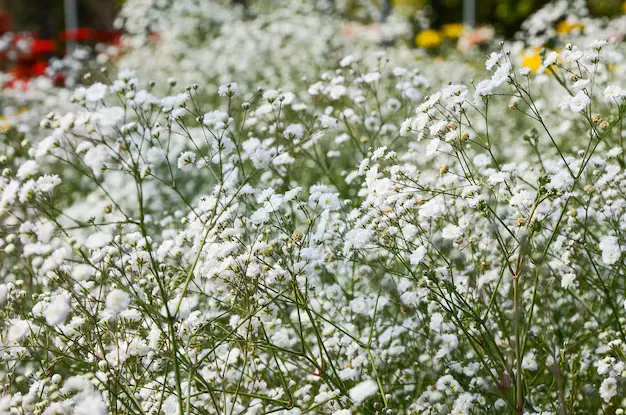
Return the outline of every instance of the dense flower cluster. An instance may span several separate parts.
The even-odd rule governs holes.
[[[535,41],[494,44],[480,61],[433,63],[399,45],[382,54],[375,43],[352,43],[336,34],[341,21],[334,13],[326,29],[316,3],[290,2],[280,11],[221,8],[215,1],[129,1],[123,12],[136,46],[120,62],[135,69],[89,70],[74,89],[55,88],[41,79],[24,95],[2,94],[9,106],[22,107],[0,142],[0,414],[294,414],[533,414],[624,413],[626,386],[626,161],[625,156],[626,68],[622,38],[588,40],[591,33],[608,33],[617,23],[580,17],[584,26],[537,50],[539,64],[527,67],[522,51],[538,46]],[[559,2],[539,12],[534,21],[553,22],[560,20]],[[163,40],[148,47],[144,29],[159,30]],[[257,34],[266,44],[238,40],[240,34]],[[159,62],[144,60],[150,50],[160,50]],[[523,26],[533,34],[538,23]],[[338,54],[325,55],[330,44]]]

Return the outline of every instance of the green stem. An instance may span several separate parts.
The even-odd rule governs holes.
[[[520,300],[519,295],[519,276],[515,275],[513,281],[514,287],[514,318],[516,350],[516,371],[515,375],[516,379],[516,412],[520,414],[523,412],[523,394],[522,375],[521,371],[522,367],[521,344],[521,332],[520,311],[519,305]]]

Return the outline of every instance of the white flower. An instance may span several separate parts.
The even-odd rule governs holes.
[[[441,141],[436,138],[431,140],[427,146],[426,151],[426,156],[430,157],[436,154],[437,151]]]
[[[561,110],[564,111],[569,108],[571,110],[575,112],[579,112],[589,105],[591,101],[587,94],[581,90],[574,96],[569,96],[565,97],[560,105]]]
[[[426,248],[420,244],[410,256],[409,258],[411,265],[416,265],[420,264],[423,260],[427,252]]]
[[[571,273],[567,273],[562,276],[561,281],[561,287],[565,289],[568,289],[576,286],[576,278],[575,274]]]
[[[441,343],[439,351],[436,353],[435,358],[440,359],[448,355],[454,350],[458,347],[458,339],[456,335],[447,333],[441,335],[440,339]]]
[[[204,114],[203,119],[203,123],[207,126],[214,129],[221,130],[226,127],[226,123],[228,119],[228,113],[219,110],[215,110]]]
[[[572,89],[578,91],[582,90],[588,87],[591,81],[588,79],[579,79],[579,80],[575,82],[572,86]]]
[[[464,234],[463,230],[458,226],[450,224],[443,229],[442,233],[442,237],[447,240],[455,240],[463,236]]]
[[[491,79],[491,81],[494,87],[497,87],[501,85],[508,79],[511,69],[511,64],[508,62],[506,62],[501,65],[498,68],[494,73]]]
[[[434,218],[438,217],[442,215],[445,208],[445,206],[442,198],[435,197],[426,202],[420,207],[419,214],[420,218]]]
[[[72,405],[70,400],[63,400],[65,401],[51,403],[45,410],[42,415],[64,415],[72,413]],[[57,376],[59,375],[54,375]]]
[[[502,56],[502,54],[500,53],[492,52],[489,57],[485,62],[485,66],[487,70],[491,71],[492,69],[498,62]]]
[[[573,179],[570,174],[568,170],[562,169],[556,174],[552,176],[550,181],[547,187],[554,189],[565,191],[573,182]]]
[[[16,343],[20,341],[29,334],[30,330],[29,322],[19,319],[11,320],[8,332],[7,339],[9,343]]]
[[[607,403],[609,403],[613,397],[617,395],[617,383],[616,378],[610,377],[604,380],[601,385],[599,390],[601,398]]]
[[[227,96],[231,97],[234,96],[239,95],[240,91],[237,83],[231,82],[231,83],[220,85],[218,89],[218,95],[221,96]]]
[[[186,101],[190,98],[188,93],[185,92],[174,96],[170,96],[166,97],[161,100],[161,106],[165,112],[169,112],[176,108],[183,106]]]
[[[102,173],[102,170],[104,166],[109,159],[110,155],[107,146],[103,145],[98,145],[90,148],[84,156],[83,158],[84,162],[88,167],[92,169],[93,173],[98,176]]]
[[[271,103],[275,101],[278,97],[279,96],[279,92],[276,90],[271,89],[266,91],[265,91],[262,96],[263,99]]]
[[[344,86],[339,84],[338,85],[334,85],[331,87],[328,96],[333,100],[337,100],[346,94],[347,90],[348,89]]]
[[[378,387],[377,383],[373,380],[367,380],[358,384],[349,390],[349,395],[352,400],[359,403],[371,396],[375,395],[378,391]]]
[[[406,118],[402,123],[399,132],[400,136],[405,137],[407,134],[409,130],[410,132],[412,120],[411,118]]]
[[[607,40],[603,39],[594,40],[591,46],[596,49],[602,48],[604,46],[608,43]]]
[[[85,90],[85,100],[88,102],[97,102],[101,100],[105,97],[108,88],[105,84],[99,83],[95,83]]]
[[[624,96],[624,92],[621,87],[612,84],[612,85],[607,86],[604,90],[603,94],[606,101],[612,101],[621,99]]]
[[[47,174],[37,179],[36,184],[38,189],[42,192],[48,192],[55,188],[59,184],[61,183],[61,179],[56,175]]]
[[[420,113],[425,112],[431,108],[436,104],[438,103],[441,97],[441,92],[436,92],[436,93],[429,96],[426,101],[423,102],[416,110],[416,114]]]
[[[422,132],[422,131],[426,126],[429,120],[429,118],[428,114],[424,113],[419,113],[416,117],[412,119],[410,126],[410,129],[415,132],[419,134]]]
[[[11,180],[7,186],[2,189],[2,196],[0,199],[0,208],[13,204],[17,196],[18,191],[20,187],[20,182],[17,180]]]
[[[546,68],[556,63],[557,57],[559,56],[557,52],[555,51],[551,51],[551,52],[547,54],[546,58],[545,58],[543,63]]]
[[[538,367],[538,365],[536,361],[535,355],[532,351],[523,357],[522,364],[522,368],[526,370],[532,371],[536,371]]]
[[[103,399],[102,394],[93,390],[85,390],[85,391],[78,393],[73,399],[76,404],[73,409],[72,415],[105,415],[109,412]]]
[[[607,157],[612,158],[619,156],[621,153],[622,155],[623,149],[620,147],[613,147],[612,149],[607,152]]]
[[[95,250],[103,247],[109,244],[113,239],[113,235],[110,233],[102,231],[98,231],[100,232],[96,232],[89,236],[85,242],[85,246],[91,250]]]
[[[69,299],[67,295],[61,294],[55,296],[53,300],[46,306],[44,315],[46,320],[47,324],[52,326],[57,325],[63,323],[66,319],[70,311]]]
[[[37,162],[33,160],[27,160],[20,166],[16,174],[16,177],[21,180],[34,176],[38,171],[39,166]]]
[[[462,390],[462,388],[457,380],[451,375],[444,375],[437,381],[435,386],[437,390],[442,392],[455,394]]]
[[[345,248],[347,250],[354,248],[359,249],[365,247],[369,242],[373,234],[371,230],[360,228],[356,228],[351,230],[347,233],[345,237],[346,241]]]
[[[497,184],[505,182],[509,177],[509,173],[500,171],[490,175],[487,181],[490,185],[494,186]]]
[[[253,213],[250,219],[252,222],[257,224],[265,222],[270,219],[269,218],[269,213],[270,213],[266,208],[262,207]]]
[[[196,159],[196,154],[190,151],[186,151],[186,152],[181,153],[177,161],[177,164],[178,168],[182,170],[187,169],[195,163]]]
[[[142,91],[137,92],[135,96],[132,100],[132,105],[137,106],[145,106],[149,107],[151,105],[159,105],[159,100],[153,95],[144,90],[140,90]]]
[[[386,145],[381,147],[379,147],[372,153],[371,160],[376,160],[384,156],[385,153],[387,149]]]
[[[444,321],[443,317],[440,313],[436,312],[431,316],[429,324],[429,328],[433,331],[437,333],[441,331],[442,326],[444,325]]]
[[[285,138],[290,139],[300,139],[303,137],[305,130],[304,126],[300,124],[291,124],[286,128],[285,129],[283,134]]]
[[[612,265],[616,263],[619,259],[621,255],[621,251],[617,236],[606,236],[600,241],[599,246],[602,253],[602,259],[605,265]]]
[[[298,186],[286,192],[283,200],[286,202],[290,201],[294,199],[295,199],[298,194],[298,193],[302,191],[302,187]]]
[[[357,59],[350,55],[349,55],[341,59],[340,63],[339,63],[341,67],[345,67],[350,65],[356,61],[356,60]]]
[[[435,136],[441,132],[448,124],[449,123],[445,120],[441,120],[433,124],[429,127],[429,133],[434,136]]]
[[[336,194],[331,193],[324,193],[319,196],[318,204],[324,209],[333,211],[338,209],[342,206]]]
[[[488,96],[492,94],[495,87],[495,84],[489,79],[485,80],[481,80],[475,87],[474,96],[474,100],[478,105],[482,104],[482,97]]]
[[[124,291],[120,289],[114,289],[107,295],[105,305],[106,309],[112,313],[116,315],[126,310],[130,303],[130,296]]]
[[[377,81],[381,79],[381,74],[378,72],[370,72],[372,73],[365,74],[362,78],[365,83],[370,84]]]

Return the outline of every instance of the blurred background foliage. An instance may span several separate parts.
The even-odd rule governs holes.
[[[488,24],[493,26],[498,33],[508,37],[513,35],[519,28],[522,22],[531,14],[549,2],[548,0],[476,0],[476,18],[477,24]],[[433,27],[440,27],[447,23],[461,22],[463,18],[463,0],[391,0],[392,6],[405,14],[412,15],[421,10],[425,11],[431,19]],[[587,4],[591,13],[597,16],[614,16],[626,12],[626,3],[622,0],[588,0]],[[360,2],[355,0],[355,4]]]
[[[43,38],[51,38],[56,37],[57,33],[64,29],[64,0],[0,0],[0,10],[9,14],[11,29],[20,32],[31,32]],[[112,29],[117,12],[125,0],[77,0],[78,21],[80,26],[88,27],[98,30],[105,30]]]
[[[328,3],[333,9],[340,5],[347,19],[366,20],[372,16],[363,11],[377,6],[385,16],[392,10],[410,17],[420,14],[429,18],[432,27],[438,28],[448,23],[454,23],[463,21],[463,0],[316,0]],[[64,0],[0,0],[0,10],[10,14],[12,29],[16,31],[30,31],[41,37],[52,37],[64,28]],[[524,19],[548,2],[548,0],[476,0],[476,24],[488,24],[494,27],[496,32],[504,36],[510,36],[515,33]],[[79,26],[101,30],[112,29],[117,12],[126,0],[76,0],[78,5]],[[622,0],[588,0],[587,4],[592,14],[598,16],[614,16],[626,12],[626,2]],[[237,5],[247,7],[259,0],[225,0]]]

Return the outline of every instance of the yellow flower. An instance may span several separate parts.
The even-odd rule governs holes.
[[[584,27],[581,23],[575,22],[571,22],[567,20],[563,20],[558,23],[557,24],[555,28],[556,32],[562,34],[568,33],[576,29],[581,29]]]
[[[441,30],[441,31],[446,38],[459,38],[462,33],[464,29],[464,25],[461,23],[449,23],[451,24],[446,24],[442,25]]]
[[[426,49],[438,47],[442,43],[443,39],[441,35],[437,30],[427,29],[417,34],[415,41],[416,45],[422,48],[426,48]]]
[[[8,120],[4,116],[0,116],[0,133],[4,133],[10,130],[11,129],[11,125]]]
[[[529,53],[524,53],[522,56],[522,62],[521,66],[530,68],[534,73],[540,68],[542,61],[541,57],[538,49],[534,49]]]
[[[622,11],[625,15],[626,13],[626,1],[624,1],[621,6]]]

